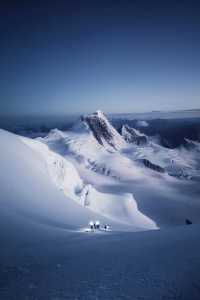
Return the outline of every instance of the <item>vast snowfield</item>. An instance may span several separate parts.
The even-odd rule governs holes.
[[[128,127],[122,130],[122,135],[112,126],[103,113],[99,111],[91,115],[83,117],[68,131],[51,130],[47,136],[33,139],[14,134],[0,129],[0,187],[1,191],[0,204],[0,299],[6,300],[19,299],[47,300],[84,299],[200,299],[200,244],[199,240],[200,220],[199,152],[200,144],[196,141],[186,140],[187,147],[182,146],[172,149],[167,148],[160,144],[156,137],[145,136],[140,144],[142,134],[134,129],[127,132]],[[90,231],[87,226],[91,220],[99,220],[101,225],[109,224],[110,230],[100,230]],[[148,122],[141,121],[139,126],[148,127]],[[194,224],[189,226],[185,225],[186,218]]]

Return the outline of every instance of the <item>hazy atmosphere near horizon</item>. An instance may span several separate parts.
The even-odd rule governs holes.
[[[99,108],[106,112],[116,113],[129,112],[140,112],[158,110],[199,109],[200,87],[200,8],[199,1],[134,1],[121,0],[84,1],[5,1],[1,5],[0,22],[1,44],[0,52],[1,76],[0,101],[0,115],[59,114],[70,114],[91,112]]]

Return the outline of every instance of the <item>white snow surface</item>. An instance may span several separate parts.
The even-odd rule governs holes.
[[[85,184],[92,185],[88,198],[85,202],[87,203],[90,196],[93,199],[92,195],[94,191],[108,194],[115,194],[116,204],[119,196],[123,198],[122,204],[127,207],[125,199],[127,193],[132,194],[132,200],[137,206],[140,212],[155,222],[157,227],[169,226],[183,224],[186,218],[192,219],[193,222],[200,222],[199,213],[200,209],[199,196],[200,190],[198,182],[199,180],[199,150],[196,145],[194,150],[190,151],[183,147],[172,149],[168,149],[158,144],[155,138],[148,138],[148,143],[143,146],[125,143],[123,147],[118,150],[111,150],[105,147],[97,141],[90,129],[86,126],[83,118],[82,122],[78,122],[73,130],[63,132],[56,129],[51,131],[47,137],[37,139],[48,146],[48,148],[57,153],[67,160],[72,162]],[[150,162],[163,168],[166,172],[162,173],[151,169],[142,163],[142,159],[146,159]],[[96,210],[93,200],[90,209]],[[106,200],[109,205],[110,195],[106,195]],[[115,219],[115,209],[113,208],[113,214],[110,218]],[[101,206],[103,216],[108,216]],[[120,218],[122,221],[127,214],[121,215]],[[108,127],[113,127],[110,123]]]
[[[179,163],[192,169],[197,168],[196,155],[199,149],[190,152],[183,148],[168,150],[152,142],[146,147],[125,145],[117,151],[112,151],[97,142],[89,130],[83,127],[69,132],[53,131],[44,139],[31,140],[0,130],[0,186],[1,190],[0,205],[0,299],[7,300],[73,300],[114,300],[156,300],[170,299],[177,300],[199,300],[200,292],[199,275],[200,259],[199,225],[182,226],[187,218],[198,224],[200,220],[199,186],[196,182],[177,179],[166,174],[161,175],[137,165],[136,161],[137,157],[145,157],[166,167],[173,158],[173,164]],[[111,224],[111,231],[90,232],[85,230],[90,220],[98,220],[103,224]],[[162,230],[150,230],[158,227]]]
[[[90,219],[100,219],[102,223],[104,222],[112,224],[116,229],[131,230],[135,231],[145,229],[157,229],[156,224],[149,218],[145,216],[139,211],[132,194],[109,194],[98,192],[90,185],[84,183],[72,163],[51,150],[44,144],[39,141],[20,137],[1,130],[0,134],[1,148],[1,190],[5,200],[6,206],[12,205],[17,210],[22,210],[24,214],[30,214],[39,217],[50,218],[52,222],[64,222],[69,228],[87,225]]]

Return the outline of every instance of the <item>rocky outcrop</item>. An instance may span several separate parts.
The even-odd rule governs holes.
[[[142,134],[137,130],[128,126],[129,125],[123,125],[121,129],[121,133],[126,142],[131,143],[138,145],[143,145],[147,144],[148,140],[147,136],[143,134]]]
[[[90,115],[84,116],[81,117],[82,122],[86,123],[92,133],[99,144],[105,147],[108,146],[113,148],[117,150],[118,149],[119,149],[126,144],[125,143],[122,137],[110,123],[106,117],[102,112],[98,110],[94,113]]]
[[[143,159],[138,160],[146,167],[153,170],[161,173],[165,173],[165,169],[160,166],[155,164],[151,162],[147,159],[143,158]]]

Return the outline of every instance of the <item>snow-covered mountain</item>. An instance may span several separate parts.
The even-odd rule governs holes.
[[[28,162],[23,168],[27,171],[19,176],[30,180],[30,186],[34,186],[35,182],[42,184],[44,191],[39,194],[30,192],[30,196],[24,185],[14,184],[15,188],[14,197],[18,197],[21,202],[26,194],[31,200],[31,212],[28,208],[28,214],[32,213],[32,205],[39,208],[43,203],[40,198],[48,198],[50,189],[43,187],[48,186],[53,188],[51,204],[56,199],[62,198],[62,217],[59,221],[63,222],[63,214],[66,203],[73,203],[72,207],[77,207],[75,215],[71,222],[71,214],[69,220],[70,226],[82,227],[91,219],[100,219],[104,222],[112,223],[117,228],[128,228],[132,230],[152,229],[156,228],[157,217],[139,210],[140,195],[137,199],[138,184],[147,183],[143,191],[146,195],[146,189],[151,188],[152,184],[162,189],[171,182],[170,175],[176,178],[189,179],[198,179],[198,165],[195,154],[184,148],[178,149],[167,149],[147,138],[148,142],[143,145],[136,143],[126,143],[123,136],[118,133],[102,112],[98,111],[96,113],[81,118],[70,131],[63,132],[56,129],[51,131],[45,138],[31,139],[14,135],[1,130],[1,142],[5,148],[14,149],[10,157],[5,150],[1,157],[2,161],[1,166],[7,166],[13,170],[11,174],[16,174],[16,169],[20,171],[20,166]],[[6,196],[10,193],[9,186],[6,190],[6,182],[16,182],[4,170],[2,190]],[[49,216],[49,210],[50,206],[48,202],[48,208],[39,209],[41,214],[44,209],[44,217]],[[129,130],[133,137],[136,132],[136,138],[144,136],[134,130]],[[18,153],[24,153],[22,161],[15,157]],[[125,186],[127,182],[132,184],[118,190],[117,186]],[[83,219],[75,216],[81,210]],[[123,131],[131,128],[124,126]],[[36,171],[37,176],[31,176]],[[106,184],[113,188],[106,188]]]
[[[9,209],[9,205],[14,201],[14,206],[16,211],[21,210],[23,214],[31,215],[33,219],[40,216],[41,220],[48,217],[51,220],[66,223],[66,226],[77,228],[87,226],[90,219],[98,219],[102,222],[112,224],[117,228],[133,230],[134,231],[145,229],[157,229],[156,224],[138,210],[137,204],[132,194],[128,193],[114,194],[110,194],[98,192],[91,184],[87,184],[82,180],[73,164],[65,158],[49,149],[47,145],[39,141],[17,136],[4,131],[0,131],[0,139],[2,144],[0,162],[2,170],[1,175],[1,190],[2,194],[7,201],[3,209]],[[55,213],[55,218],[51,215]],[[19,179],[16,178],[16,173]],[[9,189],[12,185],[12,190]],[[6,150],[8,146],[9,151]]]
[[[121,131],[121,136],[100,110],[90,115],[82,117],[78,120],[70,131],[63,132],[56,129],[51,131],[46,137],[40,140],[48,145],[54,151],[71,159],[77,168],[83,167],[96,173],[123,180],[127,180],[139,178],[146,175],[147,170],[163,174],[173,176],[182,179],[199,180],[199,163],[197,160],[198,155],[182,147],[171,149],[164,147],[159,144],[158,140],[140,133],[139,131],[126,125],[122,126]]]
[[[125,145],[123,138],[121,136],[116,130],[110,123],[104,114],[104,113],[99,110],[94,113],[90,115],[84,116],[81,117],[81,121],[87,124],[95,138],[101,146],[117,149],[119,149]]]
[[[106,118],[99,110],[98,112],[78,120],[71,131],[64,132],[57,130],[53,130],[44,138],[39,138],[39,140],[48,145],[49,148],[58,153],[72,160],[78,169],[82,166],[87,169],[91,170],[96,173],[105,175],[114,178],[126,177],[127,179],[131,177],[135,178],[140,177],[140,171],[136,164],[127,157],[122,154],[121,150],[126,148],[127,144],[123,138],[115,129]],[[94,125],[93,127],[89,127],[88,122]]]
[[[194,223],[200,223],[199,181],[199,142],[192,143],[192,148],[180,147],[176,149],[168,149],[160,145],[152,138],[148,138],[148,143],[142,145],[135,143],[127,143],[100,112],[86,118],[92,119],[91,127],[84,117],[69,131],[52,130],[45,138],[29,139],[0,130],[0,188],[1,192],[0,203],[0,239],[1,245],[0,298],[5,300],[28,299],[132,299],[132,297],[146,299],[179,299],[180,294],[184,299],[199,299],[198,283],[199,275],[199,251],[200,245],[198,241],[199,225],[185,226],[186,219]],[[110,224],[111,231],[99,231],[89,232],[86,228],[90,220],[99,220],[101,224]]]
[[[121,133],[124,139],[129,143],[133,143],[137,145],[143,145],[147,144],[148,140],[147,136],[143,134],[142,134],[136,129],[132,128],[127,125],[123,125],[121,129]]]

